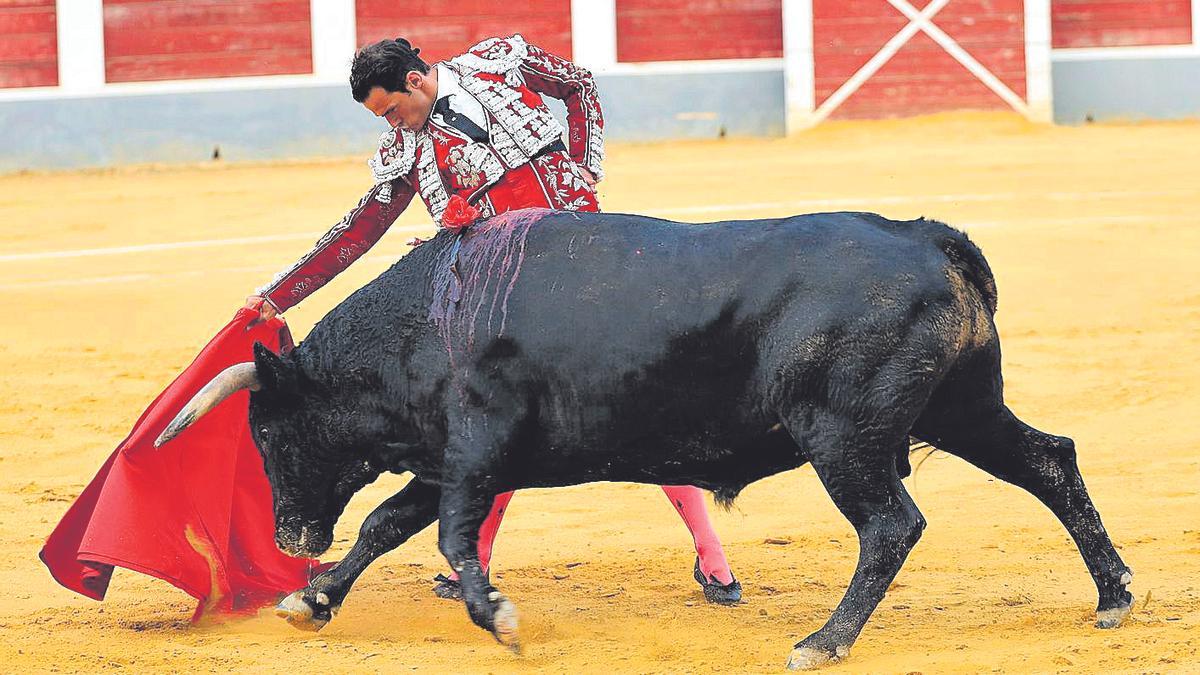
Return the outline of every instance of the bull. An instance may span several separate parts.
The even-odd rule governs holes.
[[[251,389],[249,418],[273,493],[277,545],[291,554],[316,556],[330,547],[334,525],[352,495],[383,472],[412,472],[412,481],[370,513],[346,559],[282,601],[278,611],[296,625],[317,629],[333,618],[356,579],[372,561],[437,521],[439,550],[462,579],[463,598],[471,620],[513,649],[519,646],[515,605],[488,581],[476,554],[477,533],[497,493],[605,481],[697,485],[728,505],[747,484],[809,463],[859,538],[858,564],[844,596],[824,625],[795,645],[786,665],[803,670],[844,658],[925,528],[925,520],[900,480],[910,473],[909,438],[922,440],[1032,494],[1053,512],[1076,543],[1098,590],[1097,627],[1116,627],[1131,611],[1131,572],[1112,545],[1078,471],[1073,440],[1041,432],[1018,419],[1004,403],[994,277],[980,250],[962,232],[930,220],[895,221],[870,213],[836,213],[694,225],[623,214],[584,214],[529,210],[499,215],[458,235],[443,231],[329,312],[294,351],[281,357],[258,345],[253,362],[234,366],[209,383],[162,434],[160,445],[233,391]]]

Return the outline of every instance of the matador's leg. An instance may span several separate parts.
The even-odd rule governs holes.
[[[661,486],[692,534],[697,554],[697,559],[694,575],[703,588],[706,599],[710,602],[731,604],[741,600],[741,587],[732,574],[719,539],[709,518],[704,497],[704,491],[693,486]]]

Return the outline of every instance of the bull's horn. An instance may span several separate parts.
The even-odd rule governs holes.
[[[183,408],[155,441],[154,446],[159,447],[172,439],[231,395],[243,389],[257,391],[262,388],[256,370],[256,364],[252,362],[244,362],[226,368],[202,388]]]

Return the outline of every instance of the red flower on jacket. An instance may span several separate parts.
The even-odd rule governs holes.
[[[479,219],[482,215],[479,209],[470,204],[460,194],[453,194],[450,199],[442,215],[442,227],[456,234]]]

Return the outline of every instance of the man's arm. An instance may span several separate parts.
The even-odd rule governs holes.
[[[278,275],[269,283],[247,299],[247,308],[262,303],[261,318],[267,319],[292,307],[336,276],[373,246],[411,202],[415,192],[406,179],[399,178],[392,181],[375,185],[346,217],[319,239],[314,248],[294,265]]]
[[[527,44],[527,57],[520,63],[519,70],[531,90],[562,100],[566,106],[568,114],[570,156],[598,180],[602,178],[603,144],[603,116],[599,97],[592,74],[587,70],[531,44]]]

